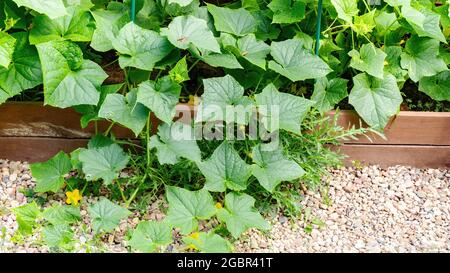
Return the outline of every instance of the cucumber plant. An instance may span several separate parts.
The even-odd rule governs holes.
[[[341,137],[352,136],[347,132],[321,131],[320,146],[303,134],[307,120],[311,124],[338,104],[350,104],[367,124],[379,132],[399,110],[402,101],[401,88],[408,83],[435,100],[450,100],[450,56],[447,43],[450,32],[450,2],[423,0],[378,1],[354,0],[325,0],[319,10],[317,0],[247,0],[213,4],[197,0],[129,0],[119,1],[97,0],[5,0],[0,3],[0,103],[24,93],[36,92],[47,105],[62,108],[74,107],[81,115],[82,128],[106,119],[112,124],[105,132],[99,132],[86,146],[68,154],[61,152],[49,161],[32,165],[31,169],[37,182],[35,192],[57,192],[67,189],[67,205],[42,211],[34,202],[15,210],[22,234],[28,234],[40,224],[46,244],[68,250],[73,248],[73,224],[80,220],[78,203],[82,195],[99,182],[123,199],[120,206],[104,198],[88,207],[93,233],[102,234],[113,231],[122,219],[126,218],[139,193],[164,189],[169,206],[166,220],[159,222],[141,222],[131,234],[129,244],[134,251],[154,251],[172,242],[172,228],[179,229],[187,248],[205,252],[224,252],[233,249],[225,237],[237,238],[249,228],[269,229],[269,225],[254,206],[261,196],[281,200],[280,188],[298,184],[297,180],[314,174],[314,168],[308,168],[308,152],[319,151],[317,158],[325,157],[324,145]],[[138,143],[116,139],[111,129],[115,124],[129,128],[142,141]],[[195,108],[197,114],[186,121],[176,120],[177,106],[181,101]],[[299,140],[314,144],[312,150],[295,150]],[[124,151],[123,144],[138,151],[138,155]],[[212,227],[202,231],[199,224],[207,221]],[[153,129],[152,114],[161,122]],[[128,168],[131,173],[129,177],[122,177],[121,172]]]

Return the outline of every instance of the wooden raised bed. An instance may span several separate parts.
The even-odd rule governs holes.
[[[345,141],[339,149],[348,156],[346,161],[349,166],[354,159],[364,164],[378,164],[382,166],[388,166],[400,164],[421,167],[443,167],[450,168],[450,113],[420,112],[413,112],[401,111],[385,128],[386,141],[374,134],[369,135],[372,141],[362,135],[356,140]],[[33,162],[46,160],[61,150],[69,152],[79,147],[85,146],[89,138],[95,131],[92,125],[85,129],[81,129],[79,120],[80,115],[71,109],[59,109],[32,102],[8,103],[0,105],[0,158],[14,160]],[[359,117],[352,111],[340,111],[339,124],[344,127],[360,124]],[[113,131],[117,138],[134,138],[133,134],[128,130],[119,126],[114,126]],[[99,122],[99,129],[103,130],[109,126],[108,122]],[[328,114],[333,115],[334,111]]]

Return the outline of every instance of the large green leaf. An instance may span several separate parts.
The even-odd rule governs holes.
[[[46,15],[52,19],[53,19],[66,15],[67,13],[66,9],[62,0],[13,0],[19,7],[22,6],[32,9],[38,12]]]
[[[421,9],[420,11],[408,5],[406,5],[401,8],[402,17],[403,16],[413,28],[417,34],[421,37],[428,37],[436,39],[446,44],[446,40],[441,30],[440,25],[440,15],[426,8]]]
[[[421,38],[417,36],[412,36],[406,43],[405,49],[401,56],[401,66],[408,71],[410,78],[415,82],[419,81],[423,77],[433,76],[442,71],[448,70],[447,66],[444,61],[439,55],[439,41],[434,39],[426,38]]]
[[[220,54],[220,47],[217,41],[212,32],[208,27],[206,21],[190,15],[187,16],[179,16],[173,19],[167,28],[162,30],[162,34],[167,36],[170,42],[175,46],[182,49],[188,49],[192,45],[198,48],[212,51]]]
[[[67,41],[51,41],[53,42],[44,43],[37,45],[37,47],[42,66],[44,86],[44,102],[50,105],[62,108],[78,105],[97,105],[100,95],[98,90],[103,82],[108,76],[99,65],[89,60],[83,60],[83,55],[80,48],[74,43]]]
[[[50,191],[55,192],[59,191],[61,189],[65,182],[64,176],[68,174],[72,170],[72,165],[69,156],[62,151],[46,162],[39,163],[35,163],[30,165],[31,171],[33,176],[36,180],[35,192],[46,192]]]
[[[238,36],[244,36],[251,33],[255,31],[257,26],[257,22],[250,12],[242,8],[237,9],[233,9],[222,7],[218,7],[209,3],[207,6],[209,13],[211,13],[214,19],[214,24],[217,30],[223,32],[229,33]]]
[[[404,82],[407,78],[408,72],[402,68],[400,63],[401,61],[402,48],[399,46],[387,46],[383,48],[386,54],[387,54],[385,62],[386,62],[384,69],[387,72],[395,76],[398,82]]]
[[[172,242],[172,227],[168,223],[164,221],[160,222],[152,221],[144,221],[139,223],[133,233],[129,244],[132,248],[142,252],[148,252],[146,253],[154,252],[158,247],[167,245]]]
[[[300,125],[306,114],[309,111],[310,107],[314,105],[314,102],[291,94],[283,93],[279,92],[273,84],[270,84],[265,87],[261,93],[255,95],[256,103],[258,107],[258,111],[261,115],[261,121],[265,128],[271,132],[273,132],[279,129],[283,129],[289,131],[299,134],[300,132]]]
[[[195,233],[195,236],[193,235],[183,237],[183,242],[188,245],[189,248],[193,248],[197,250],[202,253],[227,253],[231,252],[233,248],[229,241],[216,234],[212,231],[208,232],[209,233],[203,232]]]
[[[196,119],[196,122],[221,120],[230,123],[235,122],[240,124],[244,124],[248,123],[252,108],[252,102],[248,97],[244,96],[244,89],[230,74],[223,77],[209,78],[203,80],[204,90],[202,97],[202,101],[199,107]]]
[[[319,57],[314,55],[303,47],[303,43],[297,39],[291,39],[280,42],[272,42],[271,47],[271,54],[275,61],[269,61],[269,68],[286,77],[292,81],[296,81],[319,78],[326,76],[331,70],[327,64]]]
[[[371,126],[380,131],[384,129],[390,117],[398,112],[402,99],[396,80],[394,76],[386,73],[383,79],[372,77],[364,73],[356,75],[353,79],[354,85],[349,96],[349,102],[363,119]]]
[[[366,72],[370,75],[380,78],[383,78],[384,61],[387,55],[380,49],[376,47],[371,43],[365,44],[360,48],[359,52],[354,49],[347,54],[352,57],[350,64],[350,66],[356,69],[361,71]]]
[[[243,68],[239,62],[233,54],[226,52],[222,53],[218,53],[208,52],[206,50],[200,58],[203,61],[209,65],[213,67],[222,67],[232,69],[243,69]]]
[[[47,246],[54,247],[59,247],[64,248],[74,242],[74,233],[70,226],[66,224],[59,224],[55,225],[50,225],[43,228],[42,233],[42,237],[44,242]]]
[[[52,19],[45,15],[39,15],[34,18],[33,22],[33,26],[31,30],[29,39],[31,44],[35,44],[44,43],[49,41],[70,40],[77,42],[87,42],[91,40],[95,27],[94,19],[93,18],[89,11],[73,6],[67,8],[68,14],[62,17]]]
[[[106,185],[111,184],[113,180],[118,178],[119,172],[127,166],[129,159],[129,157],[123,150],[119,145],[114,143],[110,145],[97,148],[85,149],[80,152],[78,156],[79,160],[82,164],[82,169],[86,176],[86,180],[91,181],[95,181],[102,178]]]
[[[189,72],[186,59],[186,56],[185,56],[175,64],[175,65],[169,72],[169,76],[172,81],[177,83],[180,84],[184,82],[189,80]]]
[[[132,22],[130,22],[121,29],[117,37],[112,42],[114,48],[120,53],[119,62],[121,68],[129,67],[133,67],[145,70],[152,70],[156,63],[168,55],[173,48],[167,39],[161,36],[155,31],[144,29]]]
[[[180,122],[176,122],[170,125],[165,123],[160,125],[158,128],[158,136],[155,135],[151,137],[150,146],[157,149],[157,153],[158,161],[162,164],[174,164],[178,162],[181,157],[197,162],[201,161],[201,152],[194,137],[194,129],[189,125],[184,124]]]
[[[18,224],[18,230],[21,234],[28,235],[32,234],[33,230],[33,229],[37,224],[37,220],[41,215],[41,211],[35,201],[32,202],[12,209],[12,210],[16,217],[16,220]]]
[[[266,6],[273,11],[273,19],[272,23],[287,24],[297,23],[302,20],[305,16],[305,8],[306,6],[305,2],[294,0],[273,0]]]
[[[223,141],[221,145],[216,149],[208,160],[202,162],[198,162],[197,165],[206,179],[205,189],[210,191],[221,192],[225,191],[227,188],[232,190],[241,191],[247,189],[247,181],[251,174],[251,167],[245,163],[230,143]]]
[[[112,42],[119,33],[120,29],[127,23],[129,22],[129,14],[125,11],[129,9],[119,6],[119,8],[110,8],[109,6],[107,10],[102,9],[98,9],[91,11],[96,23],[96,27],[94,32],[92,36],[92,40],[90,46],[96,50],[101,52],[105,52],[113,49]]]
[[[254,34],[249,34],[237,40],[237,47],[241,56],[253,64],[260,67],[265,70],[266,68],[266,57],[270,52],[270,48],[267,44],[262,41],[257,40]]]
[[[423,77],[419,82],[419,90],[425,93],[433,99],[440,101],[445,100],[450,101],[450,71],[446,70],[434,76],[428,77]]]
[[[121,206],[117,205],[105,198],[101,198],[98,202],[88,207],[88,212],[91,220],[92,226],[93,231],[98,234],[100,232],[109,232],[114,230],[119,224],[121,220],[128,217],[132,213]]]
[[[16,39],[12,36],[7,33],[0,31],[0,66],[6,67],[7,69],[12,60],[15,46],[16,42]]]
[[[130,129],[134,132],[137,137],[141,131],[142,131],[146,123],[148,118],[149,112],[147,108],[141,104],[137,102],[137,95],[138,91],[137,89],[133,89],[124,96],[120,94],[108,94],[100,108],[98,115],[99,117],[111,120],[120,124]]]
[[[12,55],[12,61],[8,67],[9,68],[0,67],[0,104],[10,97],[14,96],[20,93],[21,91],[32,88],[42,83],[42,74],[40,61],[35,47],[28,44],[28,35],[24,32],[19,32],[12,34],[16,42],[14,51]]]
[[[225,196],[225,207],[218,210],[217,215],[220,220],[226,223],[226,226],[234,238],[237,238],[245,231],[250,228],[256,228],[266,230],[270,228],[270,226],[258,212],[254,207],[255,199],[249,195],[241,193],[231,192]]]
[[[342,19],[348,23],[352,23],[352,17],[358,15],[359,9],[358,10],[357,0],[331,0],[332,5],[333,5],[337,12],[338,16],[338,18]]]
[[[175,108],[178,103],[181,90],[181,86],[177,83],[172,80],[169,76],[161,78],[158,82],[151,81],[147,81],[140,84],[138,88],[137,98],[137,102],[141,103],[151,110],[159,119],[167,123],[171,123],[176,113],[176,109]]]
[[[387,3],[391,6],[395,7],[397,6],[410,5],[411,0],[385,0],[383,1]]]
[[[283,153],[281,148],[274,150],[265,148],[265,145],[256,145],[252,151],[252,158],[255,163],[252,167],[252,172],[259,182],[267,191],[272,192],[278,184],[279,184],[283,181],[291,181],[302,176],[305,172],[296,162],[287,158]]]
[[[314,86],[314,91],[311,97],[311,100],[316,101],[315,106],[319,111],[324,112],[333,109],[335,105],[348,96],[347,87],[348,80],[340,78],[334,78],[329,80],[325,77],[317,80]]]
[[[78,207],[62,205],[57,204],[45,209],[43,213],[43,218],[47,221],[54,225],[63,224],[71,224],[77,222],[81,220],[80,207]]]
[[[98,115],[100,108],[105,100],[107,95],[116,93],[122,88],[124,84],[122,82],[121,84],[103,85],[100,88],[100,97],[99,102],[97,106],[91,105],[85,105],[75,106],[75,110],[83,115],[80,120],[81,126],[82,128],[86,128],[92,120],[93,121],[97,121],[101,119]]]
[[[170,4],[174,3],[180,5],[182,7],[183,7],[187,6],[193,2],[193,0],[168,0],[169,5]]]
[[[354,31],[359,35],[363,35],[371,33],[374,28],[375,28],[376,24],[374,20],[376,9],[371,10],[371,11],[364,14],[360,16],[355,16],[354,18],[354,22],[351,26]]]
[[[189,191],[185,189],[171,186],[167,186],[166,191],[167,199],[169,203],[169,209],[167,215],[167,220],[176,227],[180,228],[182,234],[187,234],[198,229],[198,220],[206,220],[212,217],[216,212],[212,197],[208,191],[204,189],[197,191]]]
[[[377,32],[381,35],[385,35],[390,31],[394,31],[400,27],[400,25],[397,20],[397,17],[395,13],[390,13],[383,11],[378,13],[374,19],[376,25],[375,28]]]

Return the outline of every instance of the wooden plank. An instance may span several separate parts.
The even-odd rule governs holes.
[[[450,113],[446,112],[421,112],[401,111],[397,116],[391,119],[384,132],[387,140],[384,140],[375,134],[371,133],[367,135],[372,139],[374,144],[411,144],[418,145],[422,144],[427,145],[450,145]],[[338,124],[344,128],[348,128],[354,125],[355,127],[359,128],[360,123],[360,119],[354,111],[341,111],[338,120]],[[360,143],[371,144],[370,140],[363,136],[359,136],[357,140],[342,141],[345,143]],[[335,112],[331,111],[328,115],[333,116]],[[362,126],[366,126],[363,122]]]
[[[23,137],[27,136],[34,137],[83,138],[88,138],[95,133],[95,129],[92,123],[85,129],[81,129],[80,120],[81,115],[71,108],[67,109],[61,109],[48,106],[44,106],[38,102],[9,102],[4,104],[0,105],[0,137]],[[123,127],[116,125],[112,131],[117,138],[133,138],[134,136],[131,131]],[[103,131],[107,129],[110,123],[106,121],[102,121],[97,123],[99,130]]]
[[[70,152],[80,147],[86,147],[88,139],[72,139],[56,138],[34,137],[0,137],[0,158],[16,161],[24,161],[32,163],[45,161],[52,157],[60,151]]]
[[[385,167],[397,165],[405,165],[417,167],[441,168],[450,168],[450,146],[430,146],[408,145],[385,145],[363,144],[346,144],[338,148],[342,153],[348,156],[344,162],[350,167],[352,160],[357,160],[366,165],[369,164],[376,164]]]

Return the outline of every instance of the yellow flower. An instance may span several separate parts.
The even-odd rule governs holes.
[[[200,104],[200,98],[195,95],[189,95],[189,99],[188,104],[192,106],[196,106]]]
[[[221,209],[223,207],[221,203],[219,202],[218,201],[215,205],[215,206],[217,209]]]
[[[384,66],[387,66],[389,64],[388,61],[384,61]]]
[[[405,40],[403,38],[400,42],[400,46],[401,45],[405,43]]]
[[[199,233],[198,232],[194,232],[190,235],[188,236],[190,237],[197,240],[199,237]]]
[[[75,206],[77,206],[82,198],[82,197],[78,189],[76,189],[71,192],[70,191],[66,192],[66,198],[67,196],[66,202],[67,204],[71,204]]]
[[[194,244],[190,244],[185,248],[188,250],[190,250],[197,251],[198,249]]]

